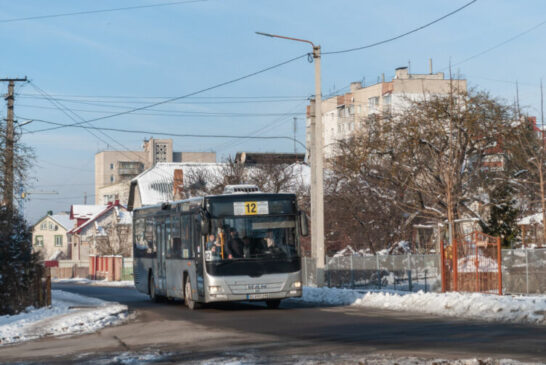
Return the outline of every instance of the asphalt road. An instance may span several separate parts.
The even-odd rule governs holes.
[[[386,354],[390,356],[416,356],[423,358],[465,359],[470,358],[507,358],[523,361],[546,362],[546,328],[538,326],[518,325],[451,319],[401,312],[353,307],[315,307],[287,301],[277,310],[267,309],[259,303],[234,303],[212,306],[191,312],[180,302],[153,303],[133,288],[115,288],[55,283],[54,288],[126,304],[134,314],[134,319],[121,326],[105,328],[97,333],[66,338],[48,338],[19,345],[0,347],[0,361],[59,362],[73,362],[94,363],[101,359],[108,362],[121,353],[162,353],[169,362],[198,362],[223,357],[252,356],[258,363],[287,362],[300,356],[330,356],[328,362],[336,356],[362,356]]]

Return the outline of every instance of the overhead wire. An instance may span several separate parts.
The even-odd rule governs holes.
[[[85,120],[83,118],[69,108],[68,108],[61,103],[52,99],[47,99],[55,106],[72,120],[75,121],[75,117],[81,120]],[[133,155],[137,156],[137,160],[142,160],[142,157],[140,155],[136,154],[121,143],[107,134],[103,131],[99,129],[99,133],[108,138],[120,146],[128,152],[133,154]],[[30,81],[31,86],[36,90],[41,93],[45,96],[49,95],[37,85],[34,82]],[[86,128],[86,131],[104,143],[108,146],[111,146],[111,144],[105,141],[90,130]],[[126,157],[130,159],[123,151],[118,151]]]
[[[181,1],[169,2],[145,5],[140,5],[114,8],[91,10],[52,14],[24,17],[5,19],[0,19],[0,23],[8,23],[19,22],[23,21],[44,19],[53,18],[66,17],[80,15],[97,14],[101,13],[116,12],[139,9],[172,6],[191,3],[204,2],[209,0],[187,0]]]
[[[29,118],[36,122],[41,122],[54,125],[63,126],[96,130],[117,132],[138,134],[159,135],[175,137],[209,138],[222,138],[245,139],[260,139],[264,140],[269,139],[286,139],[292,141],[294,141],[304,147],[306,146],[298,140],[287,136],[248,136],[234,135],[212,134],[184,134],[168,132],[143,130],[127,129],[102,127],[75,125],[69,125],[37,118]],[[35,133],[33,131],[27,131],[24,133],[29,134]]]
[[[45,131],[53,130],[70,126],[85,124],[101,120],[103,120],[119,116],[133,113],[137,111],[148,109],[157,106],[165,104],[199,94],[243,80],[257,75],[282,66],[303,58],[307,57],[308,53],[306,53],[287,60],[245,75],[223,82],[180,96],[163,100],[140,107],[134,108],[120,112],[83,121],[71,124],[43,129],[41,130],[34,131],[35,133]]]
[[[428,27],[445,19],[461,11],[476,2],[478,0],[473,0],[447,14],[428,23],[413,29],[409,31],[404,33],[381,41],[376,42],[366,45],[343,50],[324,52],[322,52],[322,55],[328,55],[339,54],[357,51],[370,48],[377,46],[394,41],[409,35],[417,32]]]

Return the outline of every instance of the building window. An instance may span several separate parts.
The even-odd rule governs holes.
[[[62,246],[63,244],[63,236],[61,235],[55,235],[55,246]]]
[[[50,231],[54,231],[55,229],[55,224],[54,226],[53,222],[49,222],[48,225],[48,227]]]
[[[43,247],[44,243],[43,242],[43,237],[42,235],[39,235],[35,236],[35,246]]]
[[[372,97],[368,99],[369,107],[369,109],[375,109],[378,105],[379,101],[379,97]]]
[[[110,165],[110,169],[113,170],[114,169],[114,165],[112,162]]]
[[[113,183],[114,181],[114,177],[112,174],[110,177],[110,182]]]
[[[47,222],[42,222],[40,225],[40,230],[47,230]]]

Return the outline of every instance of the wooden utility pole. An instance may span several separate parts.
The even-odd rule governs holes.
[[[13,211],[13,201],[14,179],[14,145],[15,141],[14,124],[14,90],[15,82],[26,82],[28,78],[6,78],[0,79],[1,82],[8,82],[8,93],[5,98],[7,102],[7,110],[5,144],[4,158],[5,162],[4,171],[4,180],[2,188],[3,192],[2,201],[2,205],[6,206],[9,212]]]

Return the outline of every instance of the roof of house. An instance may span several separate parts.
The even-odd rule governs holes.
[[[538,224],[542,224],[543,216],[542,212],[534,214],[524,217],[517,221],[518,226],[519,225],[527,225]]]
[[[153,205],[174,200],[173,188],[174,174],[175,170],[183,170],[183,176],[187,176],[193,172],[198,171],[203,172],[211,178],[206,180],[207,188],[213,188],[213,185],[222,179],[222,169],[227,165],[224,163],[157,163],[157,164],[139,175],[132,179],[132,182],[137,184],[142,206]],[[296,163],[286,166],[286,169],[292,169],[293,185],[310,185],[310,166],[300,163]],[[248,172],[251,176],[255,172],[259,173],[259,169],[252,167],[247,167]],[[182,179],[186,188],[189,183],[187,179]]]
[[[70,212],[70,219],[88,219],[90,218],[99,212],[103,211],[107,206],[103,205],[72,205]]]
[[[68,233],[74,234],[75,233],[79,233],[85,228],[93,224],[94,224],[98,231],[101,232],[102,228],[98,223],[98,219],[106,214],[111,211],[114,211],[117,216],[119,220],[118,224],[132,224],[132,214],[126,210],[126,208],[118,203],[119,204],[111,204],[104,206],[103,210],[97,212],[93,215],[85,222],[79,226],[73,227]]]
[[[75,221],[71,219],[70,220],[70,215],[65,213],[56,213],[58,214],[48,215],[44,216],[37,221],[34,225],[35,226],[42,222],[45,219],[49,217],[50,218],[67,230],[69,230],[74,227],[75,223]]]
[[[137,182],[142,205],[152,205],[173,200],[173,190],[174,170],[183,170],[183,177],[191,173],[191,171],[197,169],[205,172],[213,177],[221,176],[221,172],[225,164],[221,163],[157,163],[156,165],[137,176],[132,180]]]

